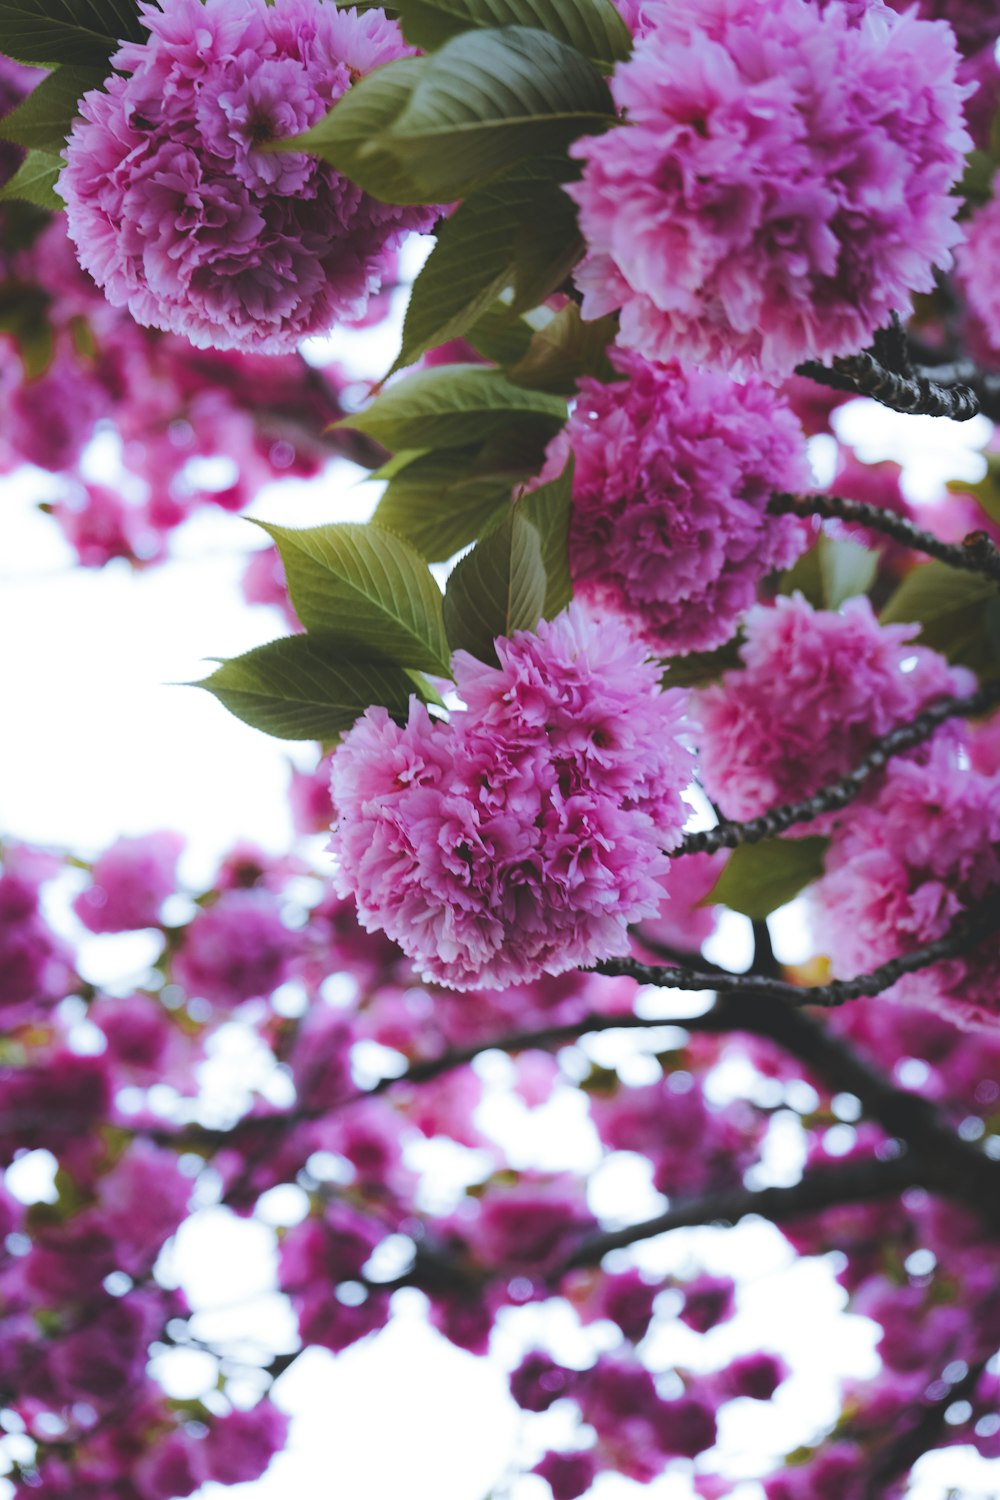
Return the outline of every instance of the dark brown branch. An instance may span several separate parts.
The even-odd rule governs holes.
[[[972,388],[964,384],[944,385],[915,369],[905,374],[889,368],[870,350],[858,354],[834,359],[830,368],[812,360],[797,367],[797,373],[836,390],[869,397],[894,410],[908,414],[944,417],[965,422],[981,412],[980,398]]]
[[[883,770],[891,758],[914,748],[928,739],[943,723],[953,717],[979,717],[1000,703],[1000,681],[999,677],[968,696],[942,698],[925,709],[911,722],[897,727],[875,744],[855,768],[837,781],[798,802],[784,804],[745,822],[723,821],[712,828],[690,833],[667,855],[675,857],[698,852],[711,852],[753,843],[776,836],[797,824],[808,822],[849,804],[872,775]]]
[[[923,1409],[914,1425],[874,1450],[865,1479],[864,1500],[881,1500],[892,1480],[904,1477],[923,1454],[936,1446],[946,1426],[946,1413],[954,1403],[972,1397],[989,1361],[981,1360],[971,1365],[964,1376],[950,1387],[947,1394]]]
[[[926,1169],[918,1159],[904,1155],[887,1161],[872,1159],[847,1161],[814,1169],[794,1185],[751,1190],[740,1187],[680,1203],[655,1217],[620,1229],[588,1236],[558,1268],[557,1277],[575,1268],[598,1265],[607,1253],[679,1228],[722,1223],[732,1225],[753,1213],[778,1224],[840,1204],[865,1201],[894,1195],[925,1182]]]
[[[838,980],[822,986],[798,986],[755,974],[721,976],[687,969],[650,966],[629,958],[603,960],[594,966],[595,972],[614,977],[630,977],[642,984],[684,991],[712,990],[742,996],[771,995],[791,1005],[806,1005],[832,1008],[852,1000],[880,994],[906,975],[926,968],[935,963],[967,952],[995,929],[995,916],[983,911],[962,916],[942,938],[898,956],[868,973],[849,980]]]
[[[983,370],[971,361],[963,359],[932,365],[929,361],[918,366],[917,374],[928,378],[938,386],[945,387],[959,385],[966,386],[974,392],[979,399],[981,412],[992,420],[1000,419],[1000,374]]]
[[[961,544],[947,543],[903,517],[879,506],[824,493],[798,494],[780,492],[773,495],[768,507],[771,513],[835,518],[880,532],[914,549],[936,558],[957,569],[981,574],[1000,584],[1000,553],[984,531],[976,531],[967,536]]]

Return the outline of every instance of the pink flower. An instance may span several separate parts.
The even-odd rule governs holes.
[[[463,1218],[459,1211],[446,1227],[450,1233],[459,1236],[475,1260],[484,1266],[508,1271],[539,1272],[558,1263],[596,1223],[587,1206],[584,1181],[566,1174],[547,1177],[537,1173],[522,1172],[512,1185],[500,1180],[491,1181],[479,1200],[475,1219]]]
[[[702,904],[717,882],[728,857],[724,851],[711,855],[698,853],[673,858],[668,874],[662,878],[664,894],[662,903],[656,915],[640,924],[635,934],[640,950],[645,945],[675,949],[687,953],[696,953],[717,927],[719,906]]]
[[[812,888],[815,929],[838,977],[851,977],[943,936],[963,913],[1000,900],[1000,778],[967,767],[964,749],[950,739],[937,739],[922,763],[904,759],[891,762],[876,802],[857,807],[834,839],[827,857],[827,874]],[[889,991],[893,998],[930,1007],[960,1025],[996,1028],[1000,1022],[1000,941],[995,929],[964,956],[942,962],[902,979]]]
[[[361,75],[408,52],[397,28],[380,10],[341,10],[330,0],[206,0],[165,0],[164,6],[141,5],[148,41],[124,46],[111,61],[116,70],[101,90],[86,94],[69,142],[60,188],[81,262],[115,306],[127,306],[138,323],[182,334],[196,345],[277,353],[292,350],[301,339],[362,315],[405,231],[428,226],[436,211],[388,206],[370,197],[328,166],[298,152],[269,153],[261,147],[312,127]]]
[[[222,1485],[250,1483],[260,1478],[266,1471],[274,1455],[284,1447],[288,1433],[288,1418],[265,1398],[250,1410],[235,1409],[211,1424],[203,1445],[203,1461],[209,1477]]]
[[[994,179],[993,188],[994,195],[989,202],[975,210],[965,223],[965,242],[957,252],[958,269],[971,312],[977,320],[992,352],[1000,355],[1000,289],[991,270],[1000,254],[1000,199],[997,195],[1000,179]]]
[[[575,143],[572,153],[585,162],[584,179],[567,189],[579,205],[589,255],[577,277],[588,319],[622,308],[621,341],[651,358],[680,357],[744,377],[757,371],[777,381],[806,359],[824,360],[862,348],[895,311],[908,312],[912,293],[932,290],[934,265],[949,267],[951,248],[962,236],[954,221],[960,200],[951,196],[970,143],[962,118],[963,87],[955,80],[959,58],[951,31],[942,24],[875,12],[860,25],[838,4],[819,11],[802,0],[674,0],[646,12],[652,25],[614,75],[613,93],[629,124]]]
[[[553,444],[546,472],[562,468],[569,451],[575,455],[569,557],[577,596],[624,617],[658,652],[669,654],[714,648],[732,636],[742,615],[755,601],[758,584],[766,574],[791,564],[804,549],[811,531],[802,521],[765,515],[771,493],[808,486],[810,476],[803,434],[784,401],[760,381],[742,387],[709,371],[685,371],[676,363],[657,365],[621,350],[612,359],[626,379],[609,385],[584,379],[571,420]]]
[[[73,987],[74,977],[68,949],[49,928],[39,909],[39,882],[29,867],[23,865],[14,854],[0,873],[0,1013],[4,1032],[36,1018],[63,997]]]
[[[798,594],[749,612],[742,651],[743,671],[727,671],[720,682],[696,694],[696,714],[700,721],[701,777],[706,790],[728,818],[750,818],[779,803],[801,799],[849,771],[877,739],[916,716],[922,708],[940,696],[972,691],[973,678],[964,668],[952,668],[932,650],[911,645],[917,626],[878,624],[867,598],[849,599],[839,614],[815,610]]]
[[[399,727],[380,709],[370,709],[344,739],[333,760],[335,884],[342,895],[354,894],[363,926],[385,930],[415,962],[422,974],[457,989],[506,986],[591,963],[600,956],[627,952],[629,924],[655,912],[663,892],[657,878],[669,868],[662,851],[678,841],[685,817],[680,794],[690,778],[689,753],[681,740],[684,694],[660,692],[657,672],[621,624],[596,622],[577,605],[555,620],[497,643],[500,668],[483,665],[460,651],[453,664],[457,687],[468,708],[446,724],[433,721],[414,700],[407,725]]]
[[[74,910],[86,927],[94,933],[124,932],[159,925],[162,903],[176,888],[176,864],[184,844],[183,836],[172,832],[162,832],[138,837],[122,837],[94,862],[91,873],[92,883],[74,902]]]
[[[918,9],[923,16],[947,22],[953,30],[963,52],[968,54],[995,43],[1000,32],[1000,3],[996,0],[919,0]],[[910,9],[913,0],[887,0],[893,9],[903,11]]]
[[[224,1007],[232,1007],[247,999],[268,996],[288,978],[297,936],[284,925],[276,899],[263,890],[231,890],[223,893],[214,904],[198,914],[185,930],[183,942],[172,963],[173,977],[192,995]]]

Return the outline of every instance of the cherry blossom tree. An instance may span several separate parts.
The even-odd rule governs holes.
[[[330,486],[330,461],[345,458],[384,484],[373,520],[297,529],[274,523],[245,583],[248,602],[281,605],[290,633],[216,667],[200,685],[255,732],[315,747],[288,787],[298,842],[281,856],[239,844],[202,889],[180,878],[183,839],[162,827],[94,851],[0,845],[0,1166],[0,1408],[15,1499],[166,1500],[258,1478],[287,1441],[280,1380],[307,1348],[340,1352],[381,1333],[407,1293],[442,1337],[478,1358],[505,1358],[536,1493],[574,1500],[610,1472],[647,1485],[668,1472],[710,1500],[749,1482],[768,1500],[903,1497],[924,1454],[956,1444],[1000,1462],[1000,497],[992,438],[981,478],[915,507],[894,464],[864,464],[838,434],[838,408],[859,400],[933,418],[1000,420],[1000,314],[995,275],[999,5],[979,0],[403,0],[392,9],[310,0],[0,0],[3,132],[0,461],[48,469],[59,494],[47,508],[85,568],[170,566],[171,536],[204,505],[238,513],[286,473]],[[725,1438],[733,1410],[778,1399],[800,1378],[778,1349],[740,1339],[741,1266],[664,1269],[672,1235],[754,1219],[775,1226],[796,1259],[822,1258],[851,1312],[878,1326],[879,1373],[843,1383],[841,1416],[748,1465]],[[267,1225],[266,1195],[291,1184],[300,1208],[276,1235],[278,1280],[298,1330],[287,1349],[204,1338],[164,1249],[206,1204]],[[360,393],[337,366],[309,363],[302,340],[384,317],[407,235],[434,239],[409,293],[398,358]],[[593,1144],[591,1171],[525,1166],[489,1122],[496,1090],[545,1131],[550,1106],[572,1098]],[[255,1038],[273,1082],[220,1109],[202,1063],[233,1020]],[[91,983],[81,951],[88,934],[153,933],[155,958],[125,985]],[[177,1347],[207,1353],[219,1378],[198,1401],[170,1397],[156,1361]],[[599,1173],[629,1158],[646,1174],[648,1197],[614,1220],[600,1206]],[[768,918],[795,900],[813,947],[809,963],[782,963]],[[465,1183],[442,1201],[422,1141],[466,1151]],[[18,1161],[46,1152],[52,1192],[32,1204],[16,1191]],[[91,439],[111,433],[121,453],[117,477],[93,480]],[[719,927],[753,935],[748,968],[724,964]],[[545,1337],[551,1306],[573,1321],[578,1358]],[[225,482],[205,482],[205,459],[226,461]]]

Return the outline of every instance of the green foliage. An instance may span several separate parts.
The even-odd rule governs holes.
[[[10,335],[16,343],[26,376],[30,379],[43,375],[51,363],[54,352],[54,336],[48,315],[48,299],[39,287],[8,282],[0,287],[0,333]]]
[[[1000,524],[1000,455],[989,453],[983,453],[987,466],[987,472],[979,481],[953,481],[948,483],[947,489],[952,493],[973,495],[986,516],[996,524]]]
[[[617,332],[618,320],[616,315],[609,315],[590,322],[584,322],[576,303],[569,303],[535,334],[524,357],[507,371],[511,381],[528,388],[570,395],[574,393],[580,376],[594,376],[607,384],[621,378],[608,359],[606,351]]]
[[[572,506],[572,484],[574,463],[572,457],[558,478],[526,495],[519,503],[521,512],[538,532],[546,578],[546,588],[542,613],[546,619],[551,619],[569,604],[573,593],[568,554],[568,537]]]
[[[108,59],[122,41],[142,41],[147,32],[141,21],[135,0],[0,0],[0,51],[20,61],[35,64],[65,63],[80,67],[105,67]]]
[[[367,409],[342,420],[341,425],[357,429],[392,451],[463,447],[486,442],[507,428],[515,416],[525,423],[529,432],[553,434],[566,418],[566,403],[556,396],[526,390],[512,384],[498,371],[475,365],[451,365],[418,371],[386,389]]]
[[[813,608],[834,611],[850,597],[866,594],[874,581],[878,566],[878,554],[850,538],[833,537],[824,532],[813,546],[782,576],[780,588],[783,594],[801,592]]]
[[[448,675],[449,655],[444,629],[441,593],[421,555],[406,541],[379,525],[333,524],[297,531],[260,523],[278,546],[285,570],[291,600],[306,630],[338,639],[349,656]]]
[[[525,158],[562,152],[577,136],[602,129],[614,122],[614,110],[607,84],[593,64],[573,48],[542,32],[520,26],[501,30],[462,32],[429,57],[400,60],[375,70],[355,86],[310,131],[280,144],[280,149],[305,150],[324,158],[373,195],[390,202],[438,204],[462,198]]]
[[[776,838],[739,846],[732,851],[714,887],[700,904],[706,905],[722,904],[757,921],[789,902],[806,886],[823,873],[824,857],[829,842],[827,838],[810,836],[801,838]]]
[[[78,102],[88,90],[100,88],[106,76],[106,68],[64,66],[58,68],[46,78],[10,113],[0,121],[0,134],[5,139],[28,149],[46,152],[56,156],[61,152],[78,112]]]
[[[611,0],[403,0],[397,7],[407,41],[428,52],[464,31],[479,28],[498,28],[513,25],[537,28],[565,42],[596,62],[610,64],[626,58],[631,50],[631,35]]]
[[[482,467],[482,449],[469,447],[422,454],[411,460],[390,482],[375,513],[375,521],[405,537],[429,561],[445,561],[480,536],[500,510],[508,506],[514,484],[524,476],[518,471],[507,471],[492,466]]]
[[[444,604],[444,618],[449,642],[453,649],[464,649],[486,663],[497,663],[494,639],[520,629],[535,629],[545,606],[547,583],[539,533],[516,506],[512,505],[498,525],[456,566],[449,578]]]
[[[65,206],[55,190],[55,184],[61,172],[63,164],[60,158],[45,151],[31,150],[16,173],[0,190],[0,201],[21,200],[47,210],[58,211]]]
[[[735,635],[732,640],[711,651],[693,652],[663,661],[664,673],[661,682],[663,687],[699,688],[717,680],[726,671],[739,668],[742,664],[739,652],[742,641],[742,635]]]
[[[523,358],[530,346],[534,331],[530,322],[515,313],[510,305],[498,300],[492,303],[465,333],[464,337],[480,355],[490,362],[502,367],[515,365]],[[547,316],[547,311],[543,310],[540,315]]]
[[[210,677],[195,685],[212,693],[236,718],[279,739],[334,741],[372,704],[384,706],[397,721],[404,722],[414,681],[403,669],[382,663],[349,658],[342,640],[314,634],[277,640],[220,665]]]
[[[558,187],[573,171],[565,159],[547,157],[520,164],[467,198],[437,229],[437,244],[413,286],[405,321],[401,352],[394,369],[413,363],[425,350],[460,336],[466,337],[503,291],[513,290],[512,315],[539,302],[563,281],[582,250],[574,206]]]
[[[912,570],[904,579],[880,615],[883,624],[912,622],[920,625],[919,643],[937,649],[952,662],[969,666],[984,680],[1000,674],[1000,597],[995,584],[982,576],[959,571],[940,561],[933,560]]]

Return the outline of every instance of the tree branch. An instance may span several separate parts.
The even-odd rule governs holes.
[[[813,515],[854,523],[882,533],[914,549],[936,558],[957,569],[980,574],[1000,584],[1000,553],[984,531],[971,532],[960,544],[947,543],[883,507],[824,493],[804,494],[777,492],[771,498],[768,508],[772,514],[792,514],[803,517]]]
[[[981,412],[980,398],[976,391],[964,384],[945,385],[915,369],[905,374],[889,368],[870,350],[858,354],[834,359],[830,368],[812,360],[797,366],[796,373],[833,389],[869,397],[894,410],[907,414],[946,417],[956,421],[967,421]]]
[[[972,1397],[989,1360],[984,1359],[970,1365],[965,1375],[949,1388],[946,1395],[922,1409],[914,1426],[876,1448],[871,1456],[871,1465],[865,1477],[864,1500],[880,1500],[892,1480],[902,1478],[923,1454],[936,1446],[945,1426],[945,1414],[954,1403]]]
[[[883,770],[890,759],[923,743],[946,721],[955,717],[979,717],[1000,703],[1000,678],[996,678],[970,695],[942,698],[925,709],[911,722],[899,726],[874,744],[858,765],[839,780],[796,802],[784,804],[745,822],[724,820],[712,828],[689,833],[667,855],[672,858],[699,852],[713,852],[771,838],[800,823],[809,822],[849,804],[872,775]]]
[[[612,977],[630,977],[641,983],[661,988],[688,991],[712,990],[742,996],[771,995],[795,1006],[809,1005],[833,1008],[852,1000],[880,994],[906,975],[924,969],[939,961],[965,953],[995,930],[995,917],[981,908],[959,918],[943,937],[889,960],[872,971],[849,980],[838,980],[822,986],[799,986],[757,974],[718,975],[680,968],[650,966],[630,958],[604,959],[594,966],[594,971]]]
[[[876,1159],[846,1160],[834,1166],[817,1167],[791,1186],[754,1190],[735,1188],[677,1204],[660,1215],[617,1230],[590,1235],[558,1266],[557,1277],[577,1268],[597,1265],[607,1253],[680,1228],[717,1223],[734,1224],[753,1213],[777,1223],[837,1205],[892,1196],[924,1182],[927,1170],[918,1159],[907,1154],[885,1161]]]

